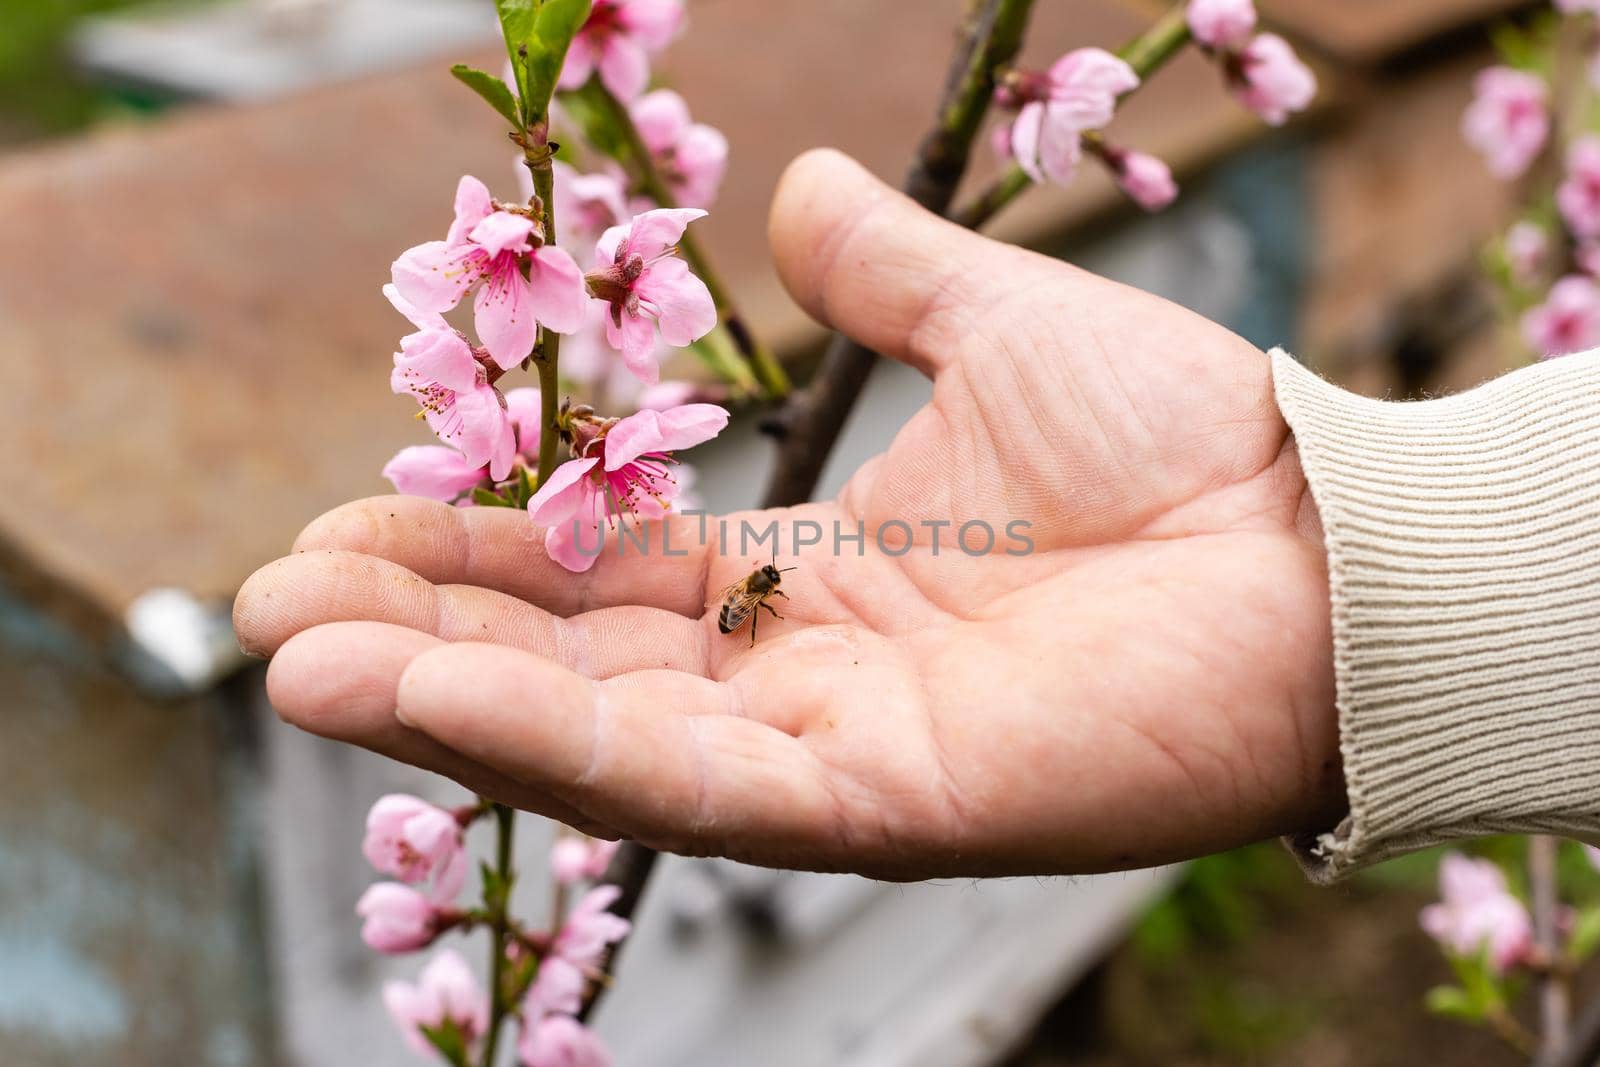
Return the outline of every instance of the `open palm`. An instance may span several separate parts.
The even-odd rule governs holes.
[[[686,516],[670,540],[687,555],[605,555],[588,574],[570,575],[548,560],[526,515],[389,496],[346,505],[309,526],[292,554],[255,574],[235,605],[243,646],[275,657],[268,679],[272,703],[289,722],[442,772],[503,801],[667,850],[888,877],[1089,871],[1149,865],[1331,821],[1343,801],[1337,764],[1325,557],[1288,429],[1273,402],[1268,358],[1229,331],[1159,299],[966,232],[926,214],[835,153],[811,153],[790,168],[774,205],[772,239],[787,285],[815,316],[935,378],[934,399],[831,502],[725,520],[755,525],[820,523],[824,543],[789,561],[781,621],[764,616],[758,643],[717,633],[717,593],[765,560],[719,551]],[[957,528],[978,519],[1000,535],[994,552],[974,558],[956,546]],[[898,521],[916,533],[908,552],[879,552],[873,532]],[[1023,522],[1033,550],[1010,556],[1004,530]],[[835,522],[849,535],[865,523],[866,546],[832,543]]]

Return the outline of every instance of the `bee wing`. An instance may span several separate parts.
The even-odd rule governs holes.
[[[738,628],[750,616],[762,599],[761,595],[750,588],[748,578],[730,585],[724,592],[719,613],[719,630],[724,633],[730,633]]]

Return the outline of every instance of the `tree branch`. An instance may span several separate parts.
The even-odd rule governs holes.
[[[1190,39],[1185,2],[1176,4],[1159,20],[1116,53],[1132,67],[1142,83],[1175,55]],[[1034,184],[1020,167],[1013,165],[1006,170],[962,209],[951,216],[952,220],[970,229],[979,229]]]
[[[1539,952],[1549,964],[1538,977],[1538,995],[1540,1019],[1539,1054],[1541,1060],[1560,1057],[1570,1043],[1570,991],[1565,970],[1561,965],[1561,947],[1558,926],[1560,909],[1557,881],[1557,838],[1541,834],[1528,838],[1528,866],[1534,939]]]
[[[971,147],[994,93],[996,71],[1016,57],[1033,0],[985,0],[971,9],[951,66],[935,125],[924,138],[902,188],[921,206],[941,216],[948,210],[967,167]],[[872,351],[837,333],[828,345],[817,374],[804,390],[794,393],[770,425],[780,441],[774,471],[762,504],[766,507],[790,506],[810,499],[826,461],[877,357]]]
[[[631,920],[641,899],[659,854],[635,842],[628,841],[623,843],[606,870],[601,884],[617,885],[623,892],[609,910],[613,914]],[[601,965],[601,979],[591,985],[577,1017],[581,1021],[586,1021],[609,986],[609,980],[626,940],[611,947]]]

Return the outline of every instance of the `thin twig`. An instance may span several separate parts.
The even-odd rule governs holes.
[[[494,1067],[500,1034],[508,1013],[503,987],[504,968],[507,957],[507,941],[510,924],[507,912],[513,875],[512,866],[512,847],[515,811],[507,806],[495,804],[493,808],[496,820],[497,836],[495,871],[501,880],[496,900],[490,901],[490,957],[489,976],[490,1018],[481,1062],[484,1067]]]
[[[1033,0],[984,0],[969,16],[952,63],[935,124],[923,140],[903,187],[918,204],[939,215],[946,213],[967,167],[971,148],[994,92],[996,71],[1016,57]],[[814,379],[805,389],[794,394],[771,424],[779,443],[774,472],[762,504],[767,507],[791,506],[810,499],[827,458],[876,360],[875,353],[839,334],[831,340]]]
[[[1533,929],[1535,944],[1544,959],[1553,962],[1561,959],[1560,933],[1558,927],[1560,909],[1557,881],[1558,840],[1543,834],[1530,836],[1528,843],[1528,864]],[[1540,1022],[1539,1053],[1542,1059],[1558,1058],[1565,1050],[1570,1040],[1570,997],[1569,980],[1564,968],[1552,965],[1544,969],[1537,980]]]
[[[1172,58],[1190,39],[1185,3],[1177,3],[1159,20],[1119,50],[1117,54],[1126,61],[1143,82]],[[1019,166],[1013,165],[996,178],[967,205],[951,216],[952,220],[970,229],[979,229],[1034,184],[1031,179]]]

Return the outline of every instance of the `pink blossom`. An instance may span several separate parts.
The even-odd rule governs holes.
[[[1317,84],[1314,74],[1299,58],[1287,41],[1275,34],[1263,33],[1253,38],[1236,57],[1233,79],[1235,96],[1248,108],[1270,125],[1282,125],[1291,113],[1304,110],[1316,96]]]
[[[468,290],[481,281],[474,304],[476,329],[493,361],[502,369],[510,370],[530,354],[540,324],[556,332],[570,332],[582,322],[584,295],[581,272],[567,251],[541,243],[537,223],[524,211],[510,211],[495,203],[481,180],[463,175],[457,187],[454,221],[444,241],[427,242],[407,250],[394,262],[391,276],[401,296],[424,312],[440,313],[456,306]]]
[[[1555,283],[1544,303],[1528,310],[1523,316],[1521,324],[1524,337],[1529,346],[1542,356],[1559,356],[1600,346],[1600,289],[1592,278],[1582,275],[1568,275]]]
[[[415,984],[393,980],[385,982],[382,989],[383,1002],[401,1031],[408,1046],[419,1054],[428,1055],[437,1051],[421,1031],[422,1027],[439,1028],[447,1021],[452,1022],[468,1044],[487,1031],[490,1012],[488,998],[479,986],[472,970],[455,950],[445,949],[437,953],[421,972]]]
[[[608,1050],[594,1032],[569,1015],[548,1015],[539,1021],[525,1023],[518,1047],[518,1053],[523,1067],[610,1067],[612,1060]]]
[[[356,914],[364,920],[360,936],[368,946],[376,951],[393,954],[414,951],[431,943],[438,931],[438,911],[428,897],[416,889],[395,882],[380,882],[369,887],[357,902]]]
[[[613,914],[607,909],[620,897],[621,889],[613,885],[602,885],[589,890],[570,911],[551,945],[551,953],[564,959],[583,972],[591,971],[598,966],[607,948],[626,937],[632,927],[629,920]]]
[[[675,253],[677,243],[690,222],[707,215],[702,209],[654,209],[635,216],[629,224],[608,229],[597,244],[597,267],[586,276],[593,295],[610,306],[605,328],[607,342],[620,351],[627,366],[645,384],[654,384],[660,375],[655,356],[657,332],[668,345],[683,347],[706,335],[717,323],[717,310],[707,287]]]
[[[669,44],[682,25],[684,14],[682,0],[595,0],[588,18],[571,44],[559,80],[561,89],[575,89],[583,86],[597,68],[602,83],[615,96],[626,103],[643,91],[650,79],[649,57]]]
[[[438,313],[421,310],[409,303],[394,285],[385,285],[382,292],[419,330],[402,338],[391,376],[391,387],[395,393],[409,393],[418,400],[427,423],[440,439],[460,450],[467,464],[473,467],[489,466],[491,477],[497,480],[507,475],[515,450],[514,436],[499,393],[489,381],[484,361],[463,335],[449,327]]]
[[[531,387],[520,387],[504,394],[507,416],[514,429],[517,452],[526,459],[536,461],[538,456],[542,418],[540,389]]]
[[[550,862],[553,876],[560,882],[569,885],[580,881],[597,879],[603,876],[609,864],[620,846],[620,842],[567,836],[560,836],[551,848]]]
[[[487,472],[480,466],[474,466],[459,452],[452,448],[430,445],[404,447],[385,465],[381,472],[401,494],[419,496],[447,503],[455,503],[467,499],[474,488],[488,484]]]
[[[557,955],[548,955],[539,962],[534,982],[530,986],[525,996],[523,1006],[524,1017],[533,1020],[552,1014],[575,1014],[581,1009],[583,994],[589,980],[573,963]]]
[[[532,520],[547,527],[545,545],[550,557],[574,573],[588,570],[599,555],[599,526],[626,514],[652,520],[666,515],[682,488],[671,472],[672,452],[710,440],[728,423],[728,412],[714,404],[691,404],[661,412],[645,410],[610,423],[572,459],[560,465],[527,504]],[[591,542],[595,547],[591,553],[584,549]]]
[[[1556,193],[1556,202],[1561,215],[1570,231],[1581,240],[1600,238],[1600,136],[1590,134],[1577,138],[1569,147],[1566,158],[1566,174]]]
[[[1504,253],[1513,277],[1521,284],[1528,284],[1537,277],[1544,265],[1549,254],[1549,236],[1542,227],[1532,222],[1522,221],[1512,226],[1504,238]]]
[[[1044,75],[1020,78],[1012,91],[1023,104],[1009,132],[1009,147],[1019,166],[1036,182],[1052,181],[1064,184],[1070,180],[1081,157],[1081,134],[1105,126],[1112,119],[1118,97],[1139,86],[1139,77],[1125,61],[1099,48],[1082,48],[1064,55]]]
[[[1554,0],[1554,5],[1556,9],[1564,14],[1572,15],[1587,14],[1600,15],[1600,0]]]
[[[461,826],[452,813],[408,794],[389,794],[380,798],[368,812],[362,852],[375,869],[412,885],[433,878],[432,899],[442,902],[453,900],[464,882],[468,863]]]
[[[693,122],[686,102],[678,93],[665,88],[641,95],[629,108],[630,115],[658,169],[666,179],[678,206],[709,208],[714,201],[726,169],[729,143],[720,131],[706,124]]]
[[[1507,890],[1503,874],[1493,862],[1449,852],[1441,861],[1439,874],[1442,902],[1424,908],[1419,919],[1425,932],[1456,954],[1470,957],[1487,948],[1490,963],[1499,974],[1525,959],[1532,945],[1531,921],[1524,905]]]
[[[553,196],[562,242],[570,237],[573,248],[587,243],[591,249],[594,241],[607,229],[625,221],[630,217],[627,207],[625,183],[619,174],[610,169],[585,173],[558,159],[554,163]],[[528,179],[529,195],[531,200],[531,179]],[[526,176],[526,167],[518,172]]]
[[[1241,47],[1249,40],[1258,19],[1253,0],[1189,0],[1186,15],[1190,31],[1197,42],[1206,48],[1232,50]]]
[[[1177,197],[1178,189],[1168,166],[1159,158],[1138,151],[1120,151],[1107,154],[1117,182],[1124,192],[1141,207],[1148,211],[1157,211],[1167,206]]]
[[[1491,173],[1502,179],[1516,178],[1525,172],[1544,146],[1549,135],[1548,86],[1538,75],[1502,66],[1480,70],[1474,81],[1474,98],[1462,117],[1462,132],[1465,139],[1484,156]]]

